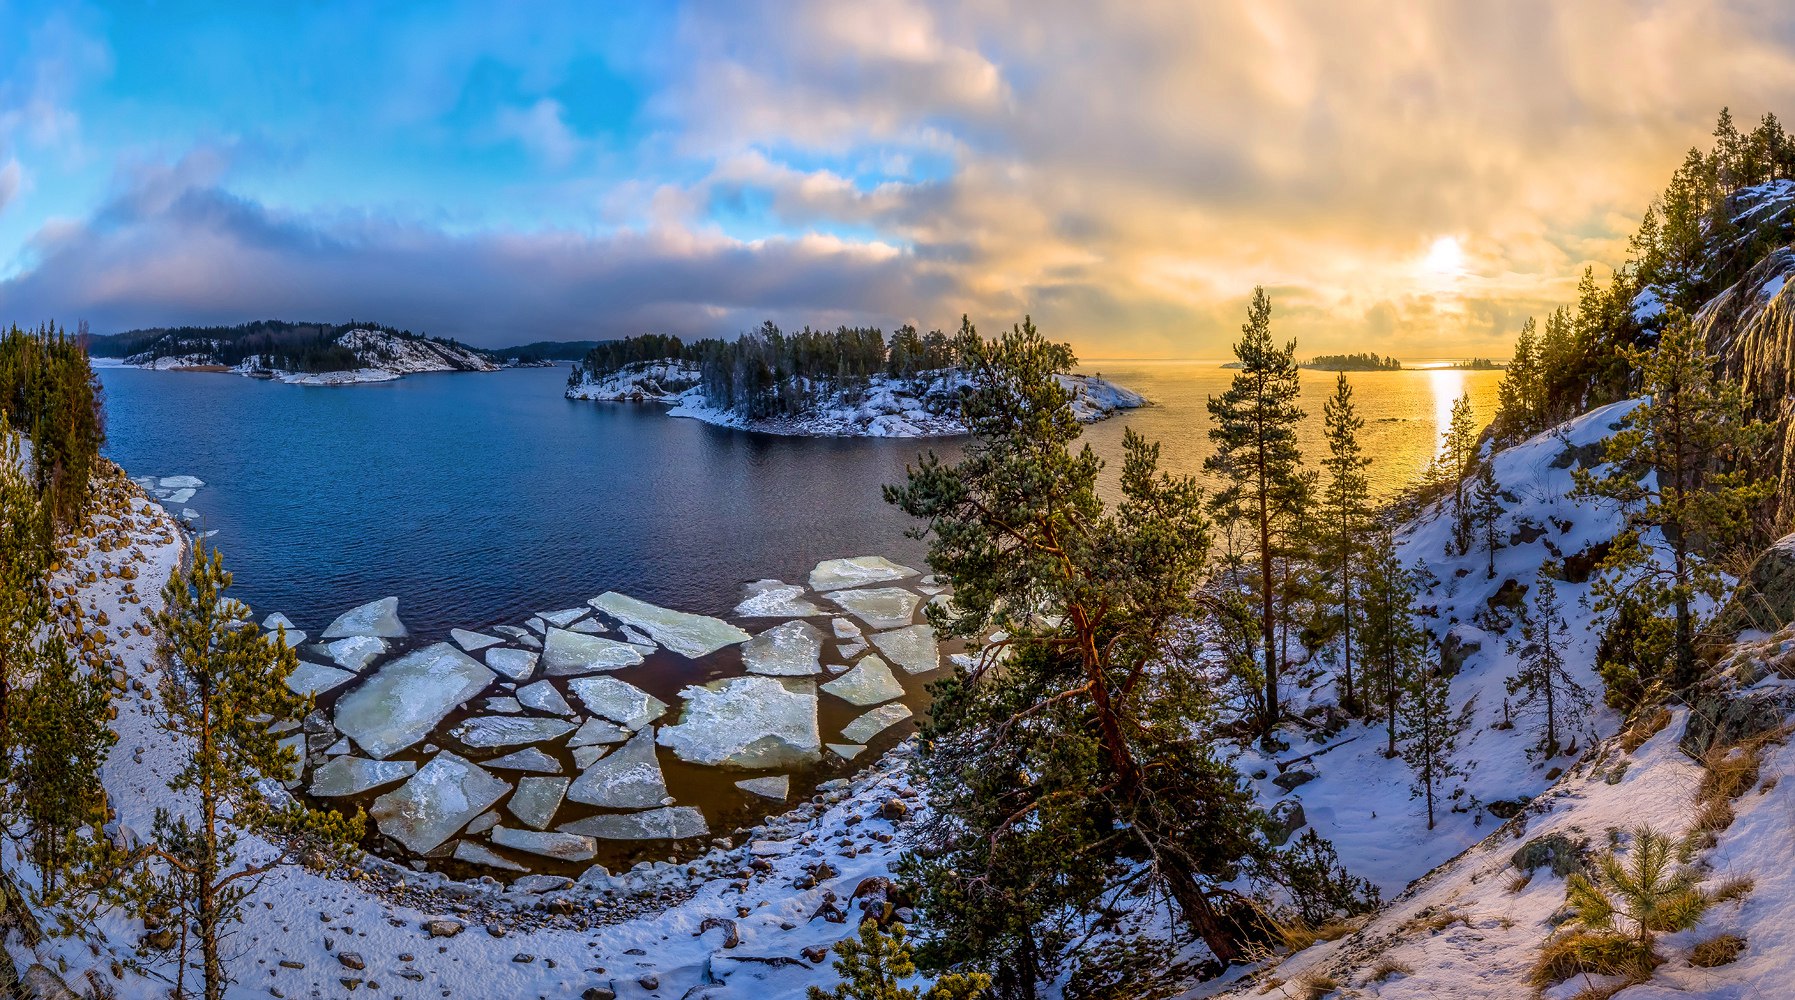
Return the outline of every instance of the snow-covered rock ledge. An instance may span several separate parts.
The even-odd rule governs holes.
[[[216,354],[221,345],[214,341],[180,341],[183,350],[175,354],[151,350],[102,367],[133,367],[164,371],[202,371],[227,372],[258,379],[307,386],[341,386],[392,381],[409,374],[441,372],[493,372],[503,367],[484,353],[455,343],[424,338],[397,336],[380,330],[352,329],[337,337],[334,344],[352,353],[358,362],[357,368],[318,372],[293,371],[277,367],[272,356],[253,355],[232,366],[223,363]]]
[[[953,369],[924,373],[912,379],[876,375],[864,386],[832,390],[808,412],[798,416],[754,420],[706,402],[697,365],[685,361],[638,362],[600,379],[580,381],[566,389],[566,398],[610,402],[649,402],[667,405],[671,416],[692,418],[720,426],[791,436],[915,438],[956,436],[968,432],[957,411],[957,398],[968,382],[964,374]],[[1073,394],[1072,408],[1078,421],[1091,424],[1123,410],[1147,406],[1147,400],[1136,392],[1092,375],[1059,375],[1060,384]]]

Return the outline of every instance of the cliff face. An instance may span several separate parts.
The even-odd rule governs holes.
[[[1788,280],[1795,275],[1795,247],[1783,246],[1769,252],[1746,272],[1745,276],[1705,304],[1694,317],[1724,377],[1741,385],[1754,415],[1775,426],[1771,473],[1779,478],[1778,518],[1785,524],[1795,513],[1795,284]]]

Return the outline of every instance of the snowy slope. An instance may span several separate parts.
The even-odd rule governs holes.
[[[401,337],[371,329],[352,329],[338,336],[335,343],[352,351],[359,362],[355,369],[315,373],[291,372],[274,368],[270,357],[253,356],[229,369],[239,374],[303,385],[341,385],[388,381],[413,373],[460,371],[491,372],[502,367],[482,352],[453,343],[425,338]],[[207,350],[207,342],[180,341],[180,354],[157,357],[155,349],[124,359],[127,366],[166,370],[223,367],[217,356]],[[209,346],[214,349],[221,345],[214,341]]]
[[[670,405],[669,415],[694,418],[712,424],[786,435],[911,438],[949,436],[967,433],[957,411],[957,398],[968,382],[955,368],[925,373],[911,380],[876,374],[863,386],[831,390],[808,412],[798,417],[755,420],[707,404],[700,387],[698,366],[687,361],[638,362],[597,380],[584,379],[568,387],[567,398],[611,402],[654,402]],[[1125,388],[1088,375],[1060,375],[1060,384],[1074,395],[1072,407],[1079,422],[1100,421],[1122,410],[1148,405],[1143,397]]]

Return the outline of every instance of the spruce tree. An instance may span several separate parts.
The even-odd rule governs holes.
[[[1675,662],[1670,684],[1678,689],[1696,681],[1697,597],[1719,598],[1728,586],[1719,560],[1749,535],[1752,514],[1772,495],[1773,483],[1754,474],[1769,428],[1748,417],[1740,385],[1717,378],[1700,332],[1674,307],[1654,350],[1624,349],[1629,365],[1639,373],[1647,399],[1626,413],[1620,430],[1605,441],[1603,467],[1574,470],[1576,498],[1616,504],[1626,515],[1626,527],[1617,535],[1593,589],[1597,611],[1614,612],[1629,604],[1649,614],[1673,613]],[[1660,538],[1647,538],[1647,531],[1656,528]]]
[[[1444,785],[1455,777],[1463,777],[1464,773],[1454,758],[1460,738],[1468,722],[1468,713],[1453,714],[1450,704],[1450,679],[1438,668],[1418,671],[1411,677],[1403,708],[1402,757],[1412,773],[1411,797],[1425,799],[1429,831],[1436,826],[1436,803]]]
[[[1123,871],[1176,903],[1183,921],[1225,962],[1242,954],[1235,932],[1222,913],[1232,899],[1222,887],[1255,848],[1262,818],[1201,731],[1214,714],[1206,677],[1185,664],[1184,625],[1194,615],[1209,539],[1201,492],[1192,479],[1159,472],[1157,447],[1126,431],[1118,501],[1106,506],[1096,487],[1102,464],[1088,445],[1071,450],[1081,431],[1056,375],[1072,367],[1072,354],[1025,323],[994,341],[962,340],[971,385],[962,406],[972,437],[956,465],[929,454],[886,498],[927,523],[913,533],[929,540],[929,564],[955,588],[951,608],[931,607],[931,625],[948,638],[1006,637],[937,683],[921,759],[941,828],[905,865],[934,934],[922,953],[936,964],[990,967],[1004,995],[1029,995],[1060,952],[1052,931],[1067,914],[1092,915],[1108,907],[1105,891]]]
[[[1362,596],[1363,622],[1361,633],[1367,707],[1375,707],[1384,719],[1388,741],[1385,757],[1398,756],[1398,724],[1411,678],[1418,672],[1425,649],[1425,636],[1414,618],[1414,582],[1412,574],[1400,564],[1390,534],[1386,530],[1374,539],[1366,566]]]
[[[1540,430],[1541,392],[1536,324],[1530,316],[1524,323],[1516,342],[1512,358],[1499,385],[1497,414],[1495,424],[1504,441],[1513,441],[1527,438]]]
[[[1547,759],[1558,756],[1561,749],[1560,735],[1565,727],[1574,723],[1588,706],[1589,694],[1570,674],[1566,667],[1563,649],[1568,629],[1553,581],[1543,574],[1539,577],[1532,607],[1523,606],[1520,619],[1520,641],[1509,643],[1510,654],[1518,656],[1519,670],[1506,682],[1510,695],[1521,694],[1521,705],[1535,707],[1542,718],[1543,730],[1537,749]]]
[[[1478,539],[1485,548],[1487,555],[1487,579],[1494,579],[1496,575],[1494,554],[1501,545],[1499,527],[1504,510],[1501,486],[1494,474],[1494,455],[1480,466],[1472,500],[1472,518]]]
[[[362,815],[347,819],[335,812],[313,812],[291,799],[279,804],[264,794],[262,781],[292,775],[301,762],[269,727],[280,721],[298,721],[310,709],[311,699],[294,693],[285,683],[297,664],[296,656],[280,637],[266,637],[248,621],[248,608],[225,595],[232,582],[219,553],[196,541],[185,566],[175,568],[163,592],[164,608],[154,614],[163,669],[155,725],[181,748],[182,768],[168,779],[169,790],[184,801],[157,811],[151,844],[138,853],[135,877],[119,886],[121,896],[139,913],[173,913],[194,930],[202,956],[203,993],[207,1000],[221,1000],[231,979],[224,960],[223,943],[263,876],[291,862],[302,844],[333,848],[351,843],[361,835]],[[271,846],[251,860],[240,851],[246,834],[267,834]],[[183,989],[187,962],[183,955],[176,991]]]
[[[1208,433],[1216,451],[1205,460],[1205,468],[1221,477],[1224,485],[1214,498],[1213,508],[1219,515],[1247,520],[1250,554],[1256,573],[1249,573],[1246,582],[1257,603],[1262,664],[1264,717],[1258,721],[1262,738],[1269,740],[1280,719],[1277,629],[1279,618],[1276,561],[1292,540],[1287,519],[1280,512],[1280,497],[1287,497],[1302,465],[1296,430],[1305,415],[1296,402],[1300,395],[1300,373],[1295,358],[1295,340],[1278,347],[1271,338],[1271,304],[1263,288],[1255,288],[1241,340],[1233,346],[1240,367],[1226,393],[1208,398],[1207,408],[1214,424]]]
[[[1441,468],[1448,478],[1452,492],[1452,510],[1454,521],[1454,538],[1459,556],[1466,554],[1470,549],[1472,530],[1472,512],[1468,497],[1468,479],[1476,453],[1477,429],[1468,395],[1461,395],[1452,405],[1448,427],[1442,434]]]
[[[1329,454],[1322,462],[1325,473],[1321,521],[1322,551],[1330,561],[1329,571],[1340,624],[1342,667],[1340,694],[1342,705],[1355,711],[1357,703],[1353,670],[1356,617],[1356,592],[1359,585],[1360,565],[1369,519],[1369,486],[1365,471],[1371,460],[1364,456],[1357,437],[1364,420],[1357,415],[1351,385],[1344,372],[1338,375],[1335,393],[1327,402],[1323,412]]]

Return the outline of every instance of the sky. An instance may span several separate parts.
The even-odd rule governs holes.
[[[657,333],[728,337],[759,324],[954,328],[965,314],[989,334],[1025,317],[1087,358],[1223,358],[1258,284],[1272,294],[1274,329],[1308,354],[1361,349],[1419,359],[1506,353],[1522,320],[1569,301],[1585,266],[1608,273],[1653,196],[1724,105],[1747,125],[1766,112],[1795,117],[1795,9],[1772,2],[1251,3],[866,0],[858,2],[204,4],[171,0],[102,4],[0,1],[0,323],[87,322],[94,331],[263,319],[376,321],[486,346]]]

